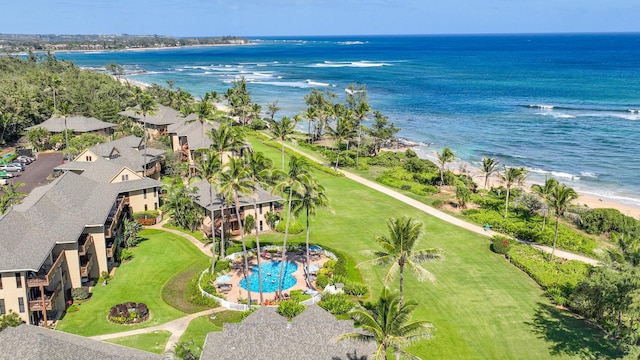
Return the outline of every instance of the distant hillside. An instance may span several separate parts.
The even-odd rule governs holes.
[[[43,35],[33,34],[0,34],[0,52],[9,53],[36,51],[83,50],[115,50],[145,48],[160,48],[205,45],[232,44],[240,44],[249,43],[247,39],[233,36],[215,37],[175,37],[156,35],[129,35],[125,34],[115,35],[57,35],[47,34]]]

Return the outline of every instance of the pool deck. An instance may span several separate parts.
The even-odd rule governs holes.
[[[224,295],[227,301],[238,302],[238,298],[247,299],[247,290],[243,289],[239,284],[240,280],[244,278],[244,260],[240,257],[231,263],[231,271],[227,274],[231,275],[231,280],[227,283],[232,284],[232,289]],[[292,274],[296,280],[295,286],[282,291],[285,295],[292,290],[308,290],[304,276],[304,267],[306,264],[306,256],[303,252],[297,251],[295,252],[287,252],[286,257],[286,261],[295,263],[298,267],[296,271]],[[280,261],[281,257],[281,252],[276,253],[266,253],[266,256],[261,256],[261,263],[264,261]],[[320,269],[329,258],[324,255],[320,255],[318,259],[311,259],[310,264],[315,265]],[[271,301],[275,300],[275,292],[263,292],[263,301]],[[250,268],[257,264],[257,258],[254,256],[248,259]],[[252,300],[259,301],[259,293],[252,290],[251,295]],[[315,279],[313,279],[310,284],[316,289]]]

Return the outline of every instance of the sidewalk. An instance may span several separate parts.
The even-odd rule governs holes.
[[[344,174],[346,178],[350,179],[394,198],[428,214],[447,222],[473,232],[487,237],[491,237],[495,235],[504,235],[491,230],[485,231],[484,227],[466,222],[411,198],[396,191],[374,182],[349,172],[340,169],[340,172]],[[556,248],[554,256],[570,260],[576,260],[593,265],[598,265],[600,261],[584,256],[557,249]],[[316,162],[329,167],[329,164],[294,148],[285,143],[286,147]],[[533,244],[525,243],[547,253],[551,253],[552,248],[544,245]]]

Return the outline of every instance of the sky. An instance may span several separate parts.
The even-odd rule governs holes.
[[[0,4],[0,34],[121,34],[185,36],[299,36],[324,35],[440,34],[535,33],[610,32],[640,32],[640,1],[636,0],[170,0],[3,0]]]

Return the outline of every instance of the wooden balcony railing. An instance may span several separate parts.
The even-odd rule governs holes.
[[[110,258],[114,257],[115,243],[115,241],[114,240],[111,244],[107,244],[106,251],[106,255],[109,259]]]
[[[42,266],[38,273],[29,275],[27,278],[27,286],[30,287],[48,286],[65,259],[65,252],[62,250],[56,259],[51,266],[45,265]]]
[[[90,247],[93,242],[93,238],[91,234],[86,234],[80,241],[78,249],[79,255],[82,256],[86,255],[86,254]]]
[[[125,204],[129,201],[128,197],[124,195],[120,195],[116,200],[116,202],[112,208],[107,218],[105,225],[105,234],[106,238],[110,238],[114,236],[114,229],[116,226]]]
[[[45,310],[49,311],[53,310],[53,305],[57,297],[61,293],[62,285],[60,281],[53,292],[45,292],[45,296],[44,300],[40,297],[28,301],[29,309],[31,311],[43,311],[43,304]]]
[[[80,275],[83,277],[89,277],[90,271],[93,266],[94,262],[94,257],[90,254],[86,256],[90,257],[86,261],[81,263],[80,270]]]

